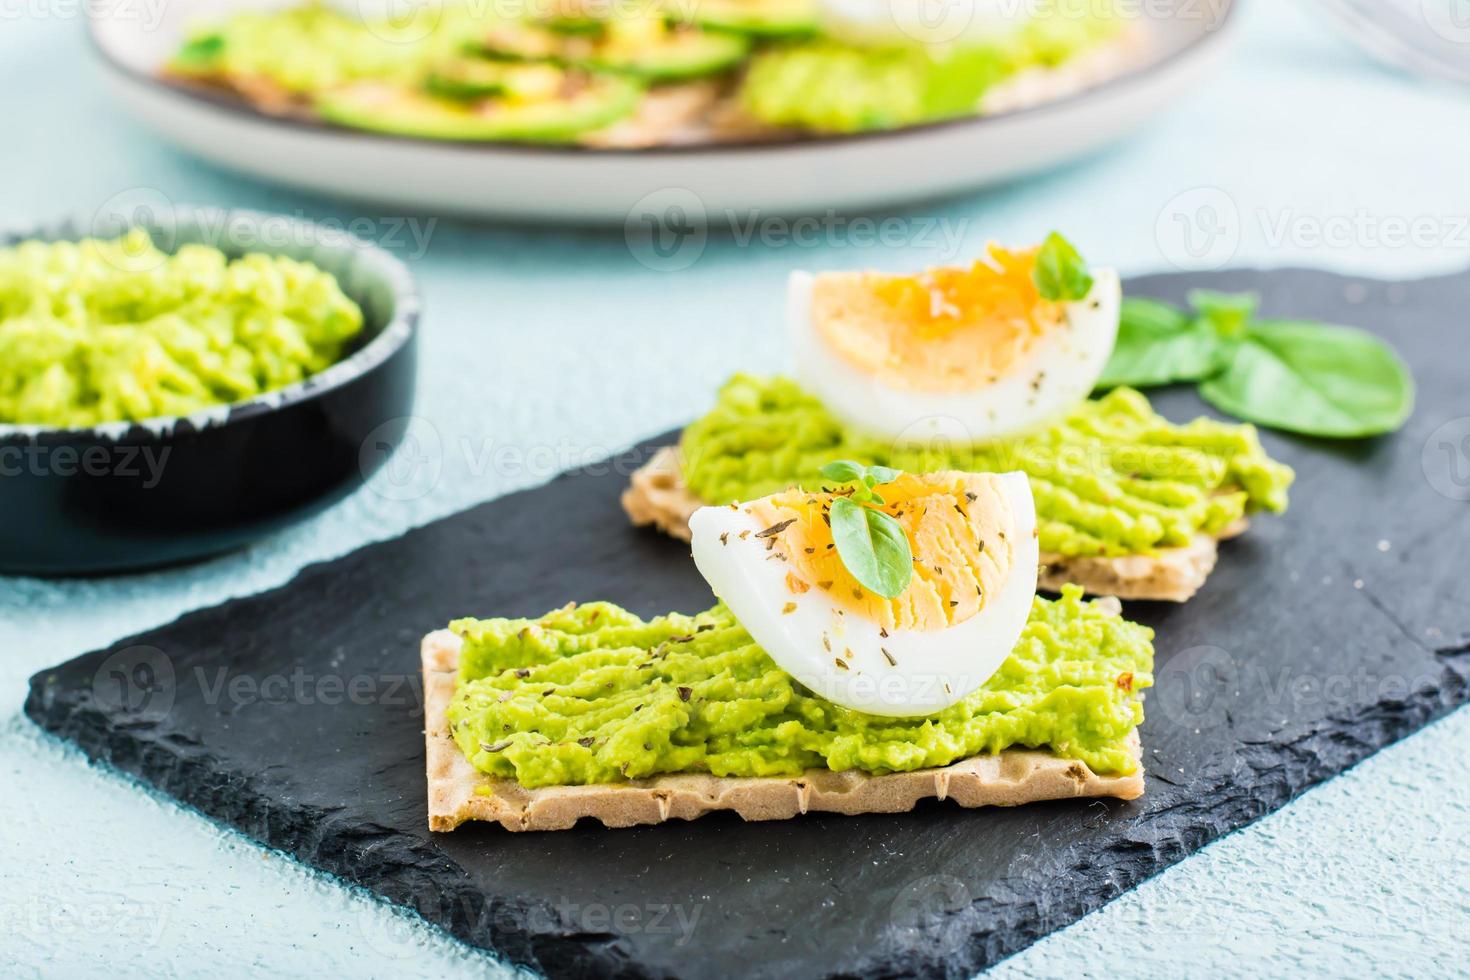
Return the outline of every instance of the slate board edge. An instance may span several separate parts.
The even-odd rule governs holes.
[[[438,853],[427,855],[411,838],[396,843],[401,854],[421,856],[397,859],[383,841],[405,836],[389,830],[372,842],[372,876],[349,854],[351,839],[330,850],[320,846],[331,827],[322,825],[323,815],[315,807],[283,807],[243,783],[220,788],[222,793],[199,792],[213,775],[205,755],[187,756],[181,741],[167,732],[133,729],[109,739],[107,715],[89,708],[85,694],[63,706],[50,689],[50,678],[68,665],[138,643],[150,635],[229,605],[285,592],[300,582],[329,572],[337,562],[359,551],[385,547],[426,527],[418,524],[388,538],[368,542],[347,553],[305,565],[287,581],[275,587],[188,610],[171,619],[32,675],[22,713],[44,732],[81,751],[86,758],[163,795],[169,803],[191,809],[238,832],[255,843],[291,856],[311,872],[323,872],[411,911],[458,939],[497,959],[540,969],[549,976],[643,976],[625,954],[598,957],[595,968],[586,960],[586,934],[533,934],[505,928],[506,924],[524,918],[515,907],[482,908],[482,896],[470,889],[448,896],[439,882],[420,891],[436,897],[438,909],[418,900],[390,874],[422,866],[427,859],[462,870]],[[553,485],[612,462],[637,468],[680,435],[680,428],[632,445],[597,462],[559,473],[544,481],[430,520],[427,525],[519,496],[534,495]],[[115,752],[122,734],[130,738],[128,755]],[[608,945],[617,941],[617,933],[607,934]]]
[[[617,933],[606,934],[589,957],[586,934],[526,933],[508,927],[530,911],[507,904],[488,909],[474,890],[445,894],[440,877],[418,889],[404,885],[425,862],[447,863],[396,832],[366,838],[333,826],[331,815],[314,808],[282,805],[255,791],[248,783],[231,785],[211,777],[207,758],[157,744],[169,735],[148,730],[132,732],[125,753],[108,733],[108,719],[78,698],[52,697],[48,691],[48,670],[33,676],[23,712],[44,731],[79,748],[87,758],[131,777],[266,846],[406,907],[458,939],[551,976],[651,977],[620,948]],[[1110,867],[1111,889],[1052,902],[1046,915],[1034,914],[1013,921],[1008,932],[967,932],[961,959],[938,951],[906,950],[902,962],[878,957],[864,964],[864,976],[964,977],[989,967],[1116,898],[1208,844],[1271,813],[1310,789],[1470,701],[1470,661],[1462,674],[1455,663],[1470,654],[1468,647],[1438,652],[1446,662],[1438,686],[1422,687],[1403,700],[1383,701],[1352,714],[1335,716],[1292,743],[1264,743],[1244,762],[1264,777],[1247,793],[1238,784],[1222,783],[1208,800],[1211,813],[1225,818],[1194,839],[1176,839],[1164,848],[1152,843],[1142,857],[1135,848],[1114,845],[1108,853],[1089,856],[1089,865]],[[369,846],[373,859],[361,860]]]
[[[106,778],[118,781],[160,805],[178,810],[208,822],[210,826],[251,845],[292,860],[308,875],[320,876],[397,914],[407,914],[428,922],[417,908],[388,898],[360,880],[313,863],[303,850],[289,848],[266,840],[260,835],[248,831],[240,824],[192,799],[187,800],[169,788],[173,781],[152,778],[134,765],[124,765],[109,756],[106,750],[94,751],[95,743],[84,741],[75,728],[63,733],[31,711],[29,697],[23,713],[35,725],[46,744],[55,745],[70,763],[74,755],[80,755],[91,769]],[[451,940],[512,969],[522,964],[506,959],[500,950],[478,946],[450,933]],[[304,814],[318,812],[313,808],[301,808]],[[437,923],[429,922],[436,928],[445,928]],[[67,712],[52,712],[63,716]]]
[[[214,785],[195,774],[208,775],[207,756],[191,756],[170,732],[128,731],[127,751],[108,738],[105,717],[87,706],[85,694],[69,701],[53,696],[48,680],[57,667],[33,675],[23,713],[43,730],[78,747],[88,758],[132,777],[267,846],[407,907],[459,939],[556,976],[599,975],[650,976],[621,949],[617,934],[529,934],[505,927],[518,916],[512,902],[485,910],[477,893],[445,895],[441,883],[431,889],[438,902],[418,901],[394,874],[423,864],[416,841],[394,841],[395,831],[367,839],[333,830],[330,815],[315,808],[280,806],[246,784]],[[1109,888],[1048,903],[1048,910],[1011,920],[1005,932],[967,932],[961,959],[915,951],[901,962],[874,957],[862,972],[876,976],[957,976],[988,967],[1115,898],[1212,841],[1245,826],[1470,700],[1470,645],[1433,650],[1445,665],[1438,685],[1328,719],[1291,743],[1262,743],[1243,761],[1258,773],[1270,774],[1251,793],[1225,782],[1211,798],[1213,814],[1225,813],[1208,831],[1160,846],[1156,841],[1140,859],[1134,847],[1114,846],[1107,855],[1089,855],[1089,865],[1110,867]],[[1403,280],[1348,274],[1348,279],[1385,285],[1420,283],[1464,277],[1463,271]],[[1229,269],[1229,278],[1297,272],[1334,275],[1330,270],[1292,267],[1284,269]],[[338,557],[304,566],[280,591],[331,566]],[[610,457],[615,459],[669,442],[674,432]],[[574,475],[575,471],[496,499],[537,492],[547,485]],[[1130,281],[1146,286],[1177,274],[1133,276]],[[362,546],[369,549],[415,532],[413,527],[394,537]],[[374,850],[372,863],[356,859],[368,844]],[[180,614],[175,623],[215,607],[204,607]],[[116,641],[109,649],[127,645],[133,638]],[[442,866],[450,863],[436,853],[432,858]],[[1150,793],[1162,788],[1151,779]]]

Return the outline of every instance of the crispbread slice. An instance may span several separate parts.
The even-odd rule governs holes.
[[[316,117],[305,97],[288,89],[266,76],[198,75],[177,73],[165,69],[161,76],[166,80],[187,86],[204,88],[231,94],[240,98],[256,109],[269,115],[311,120]]]
[[[981,114],[988,116],[1020,111],[1055,102],[1088,90],[1140,68],[1152,60],[1159,47],[1157,37],[1144,23],[1127,23],[1114,37],[1055,66],[1040,66],[1024,70],[1000,81],[986,90],[980,105]]]
[[[697,80],[665,85],[648,91],[633,114],[606,127],[581,136],[579,141],[585,145],[606,148],[638,148],[667,145],[687,145],[700,142],[704,135],[704,120],[724,93],[721,83],[706,80]]]
[[[1187,546],[1162,550],[1154,554],[1117,557],[1067,557],[1042,553],[1038,588],[1056,593],[1064,584],[1076,584],[1090,594],[1133,600],[1141,599],[1184,602],[1197,593],[1215,566],[1218,554],[1217,541],[1238,535],[1247,528],[1244,518],[1224,530],[1219,539],[1201,533]],[[670,446],[659,449],[645,465],[633,473],[630,484],[621,499],[624,508],[635,525],[653,525],[667,534],[686,541],[690,540],[689,517],[704,504],[684,483],[678,449]]]
[[[733,810],[747,821],[787,819],[812,811],[848,814],[906,812],[923,799],[950,800],[964,807],[1009,806],[1045,800],[1085,797],[1139,798],[1145,789],[1137,732],[1130,735],[1128,745],[1140,765],[1133,775],[1101,776],[1081,762],[1034,750],[1008,750],[996,755],[976,756],[942,768],[878,776],[814,768],[797,777],[728,778],[698,773],[667,775],[615,784],[525,788],[512,780],[493,778],[475,769],[451,738],[446,714],[453,695],[461,641],[453,632],[442,630],[428,634],[422,642],[429,823],[431,831],[450,831],[469,820],[495,821],[510,831],[570,829],[581,817],[593,817],[610,828],[654,824],[671,819],[694,819],[715,810]]]

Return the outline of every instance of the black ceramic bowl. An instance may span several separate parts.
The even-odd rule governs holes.
[[[362,307],[367,326],[341,362],[297,385],[197,415],[69,430],[0,424],[0,573],[49,575],[105,573],[171,564],[229,550],[327,507],[361,485],[392,454],[407,427],[414,391],[419,296],[406,267],[374,245],[294,219],[247,212],[180,209],[166,214],[141,216],[132,225],[145,228],[164,252],[195,241],[212,245],[232,256],[259,251],[312,261],[337,277],[344,291]],[[0,248],[29,239],[60,241],[125,231],[69,222],[0,235]]]

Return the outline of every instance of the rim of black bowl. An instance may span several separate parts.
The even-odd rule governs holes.
[[[505,152],[598,157],[680,156],[737,151],[774,152],[868,142],[936,131],[980,126],[1058,110],[1108,91],[1134,84],[1198,53],[1208,46],[1223,43],[1238,14],[1238,0],[1226,0],[1216,23],[1166,55],[1072,94],[1027,107],[989,115],[966,116],[884,130],[823,134],[808,134],[780,139],[753,139],[679,145],[662,145],[639,147],[600,147],[566,144],[480,140],[440,140],[352,128],[317,119],[275,115],[260,110],[237,95],[167,80],[155,73],[138,70],[116,58],[97,36],[98,11],[90,7],[86,10],[89,43],[110,69],[142,85],[262,123],[358,140],[419,145],[485,153]]]
[[[177,225],[193,224],[205,228],[237,227],[243,221],[258,229],[264,221],[288,223],[291,231],[302,236],[291,240],[299,244],[340,251],[367,262],[386,280],[392,295],[392,316],[369,340],[346,357],[299,382],[237,402],[213,406],[188,415],[117,421],[73,428],[24,423],[0,423],[0,441],[48,436],[87,437],[116,441],[140,429],[165,438],[179,423],[187,423],[197,430],[214,429],[303,402],[336,389],[384,363],[413,337],[423,307],[417,284],[405,264],[374,243],[350,233],[326,229],[316,222],[293,216],[240,208],[175,206],[164,213]],[[73,216],[47,223],[0,227],[0,248],[8,248],[30,239],[58,242],[97,236],[95,222]],[[110,236],[138,227],[154,231],[144,223],[108,225],[106,233]],[[268,245],[245,250],[249,253],[282,254],[282,248]]]

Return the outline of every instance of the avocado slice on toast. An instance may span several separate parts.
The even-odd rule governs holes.
[[[666,14],[675,23],[691,23],[708,30],[732,32],[760,39],[787,39],[813,35],[821,28],[816,4],[810,0],[666,0]]]
[[[608,126],[635,111],[644,89],[634,80],[614,75],[568,73],[566,82],[554,97],[525,99],[499,95],[476,100],[442,98],[424,89],[394,83],[368,82],[349,84],[319,95],[317,110],[328,121],[354,128],[422,138],[448,140],[512,140],[568,143],[580,135]]]
[[[528,23],[508,23],[492,29],[472,48],[484,57],[514,61],[542,61],[559,65],[626,74],[654,83],[703,77],[729,70],[740,64],[750,52],[751,40],[738,34],[703,30],[695,26],[669,25],[655,18],[636,21],[610,21],[599,30],[570,33],[543,25]]]

